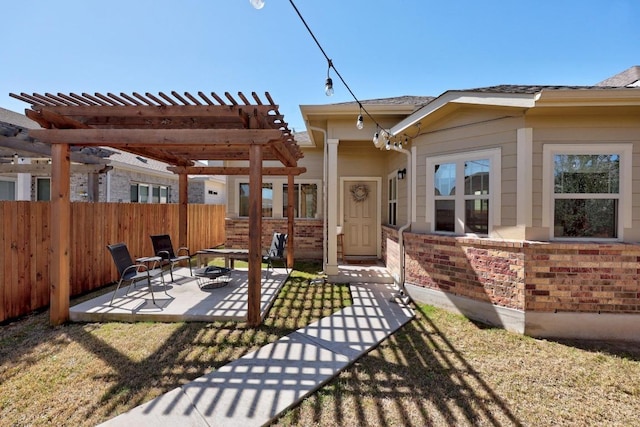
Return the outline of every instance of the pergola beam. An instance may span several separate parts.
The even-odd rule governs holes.
[[[50,176],[52,172],[52,166],[48,164],[0,164],[0,173],[14,174],[15,173],[26,173],[34,175]],[[71,164],[70,171],[72,173],[106,173],[107,171],[112,169],[112,166],[107,166],[103,164]]]
[[[147,118],[160,117],[172,118],[177,117],[204,117],[211,116],[223,118],[226,117],[232,118],[237,117],[242,113],[247,114],[255,111],[262,115],[272,116],[267,113],[275,111],[273,105],[228,105],[161,105],[156,106],[142,105],[112,106],[106,105],[84,106],[42,106],[36,108],[43,111],[48,110],[66,116],[99,117],[112,117],[117,119],[119,117],[143,117]],[[272,115],[276,118],[282,119],[283,115]]]
[[[208,146],[212,145],[267,144],[282,138],[282,131],[273,129],[126,129],[36,129],[28,131],[31,136],[45,142],[89,146],[98,146],[123,147],[138,145],[147,146],[156,142],[162,145],[163,149],[171,147],[202,145]]]
[[[230,167],[195,166],[191,167],[167,167],[168,170],[177,174],[185,173],[189,175],[227,175],[231,176],[244,175],[250,175],[250,167]],[[262,167],[262,174],[266,176],[296,176],[306,172],[306,167]]]
[[[12,149],[24,153],[31,153],[30,157],[37,157],[32,154],[40,155],[43,157],[52,157],[52,151],[51,146],[42,142],[26,140],[18,137],[10,137],[0,136],[0,146]],[[94,164],[106,164],[110,162],[109,158],[105,158],[83,153],[78,151],[70,151],[70,160],[75,163]]]

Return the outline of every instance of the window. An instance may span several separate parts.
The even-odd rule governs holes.
[[[170,199],[169,198],[169,187],[165,186],[160,186],[159,189],[160,198],[159,199],[159,203],[168,203]]]
[[[0,200],[15,200],[15,182],[13,181],[8,181],[0,180]]]
[[[150,192],[149,185],[145,184],[131,184],[131,202],[136,203],[150,203]]]
[[[388,224],[392,226],[397,225],[397,172],[392,173],[394,174],[389,175],[388,182]]]
[[[262,183],[262,217],[273,217],[273,183]],[[249,216],[249,183],[239,183],[239,216]]]
[[[169,187],[165,186],[154,186],[147,184],[135,183],[130,185],[130,201],[134,203],[169,203]]]
[[[155,203],[167,203],[168,199],[168,187],[164,186],[153,186],[152,189],[152,202]]]
[[[50,201],[50,178],[36,178],[36,201]]]
[[[630,173],[631,145],[612,145],[589,148],[584,146],[558,145],[544,145],[544,187],[547,193],[542,198],[546,202],[543,208],[548,214],[543,218],[543,225],[550,226],[551,238],[560,239],[596,239],[615,240],[621,238],[624,202],[631,199],[624,196],[629,190],[625,182],[631,179],[620,179]]]
[[[489,235],[492,226],[499,223],[500,191],[500,175],[501,165],[499,148],[455,155],[441,156],[427,159],[427,221],[431,223],[432,231],[450,233],[480,235]],[[490,211],[491,206],[497,207]]]
[[[141,203],[148,203],[150,202],[149,195],[149,186],[144,184],[139,184],[138,187],[138,202]]]
[[[318,197],[317,184],[294,184],[294,199],[293,203],[294,211],[294,218],[316,218],[318,211]],[[282,201],[283,199],[283,217],[287,217],[288,193],[288,184],[283,184],[282,188],[283,194]]]

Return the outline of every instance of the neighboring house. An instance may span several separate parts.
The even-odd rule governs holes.
[[[167,170],[167,164],[150,159],[143,158],[124,151],[113,149],[90,149],[84,148],[83,153],[72,153],[78,160],[72,162],[70,196],[72,201],[128,202],[139,203],[178,203],[178,176]],[[0,200],[50,200],[50,148],[44,144],[28,138],[28,129],[39,128],[39,125],[21,114],[0,107]],[[225,185],[222,177],[192,177],[189,182],[189,203],[225,204]]]
[[[211,204],[222,205],[226,204],[227,199],[226,192],[226,176],[212,175],[210,176],[193,176],[189,178],[188,192],[189,196],[188,203]],[[208,161],[206,166],[223,166],[223,161]]]
[[[308,140],[299,141],[305,156],[298,164],[307,167],[307,172],[295,178],[297,189],[296,253],[318,253],[321,249],[326,273],[337,274],[337,230],[344,231],[344,255],[382,258],[395,279],[417,301],[444,306],[473,318],[532,336],[640,339],[640,180],[637,175],[640,168],[640,67],[633,67],[595,86],[502,86],[446,92],[436,98],[405,97],[361,102],[382,128],[378,129],[365,115],[365,130],[357,130],[358,103],[300,106],[308,131]],[[228,243],[241,243],[237,237],[246,225],[245,180],[239,177],[228,180]],[[277,229],[285,226],[283,211],[286,178],[264,178],[264,222]],[[315,215],[307,217],[302,209],[303,185],[315,185]],[[371,137],[379,134],[375,146]]]

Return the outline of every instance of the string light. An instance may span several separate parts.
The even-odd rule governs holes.
[[[332,62],[329,58],[328,60],[328,64],[327,77],[325,84],[325,92],[326,96],[331,96],[334,94],[333,83],[331,78],[330,77],[329,73],[332,66]]]
[[[390,150],[391,146],[389,138],[389,132],[383,129],[375,119],[360,102],[342,76],[336,68],[327,54],[308,25],[306,21],[298,9],[293,0],[289,0],[289,2],[306,28],[328,63],[327,78],[325,82],[325,95],[330,96],[334,95],[333,82],[329,74],[332,67],[337,76],[360,107],[360,112],[357,119],[356,125],[358,129],[364,129],[363,112],[376,126],[376,131],[373,137],[373,142],[377,148],[382,136],[386,141],[385,149]],[[264,5],[264,0],[250,0],[251,5],[257,9],[261,9]],[[403,144],[398,144],[396,140],[394,148],[399,148]]]
[[[332,96],[334,93],[333,85],[332,80],[329,76],[326,80],[325,85],[325,92],[326,96]]]

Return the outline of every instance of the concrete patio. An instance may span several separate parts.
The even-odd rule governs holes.
[[[188,267],[182,267],[174,270],[174,282],[170,282],[170,275],[166,271],[164,276],[167,286],[166,292],[159,276],[151,281],[155,297],[155,305],[145,282],[141,282],[129,290],[127,286],[120,288],[114,298],[112,307],[110,303],[113,293],[109,292],[92,299],[70,307],[70,320],[79,322],[138,321],[176,322],[185,321],[245,321],[247,317],[248,273],[247,269],[235,269],[231,271],[227,285],[217,288],[199,287],[210,280],[190,276]],[[266,313],[273,303],[288,276],[285,268],[276,268],[273,272],[262,271],[261,304],[260,302],[261,317]]]

